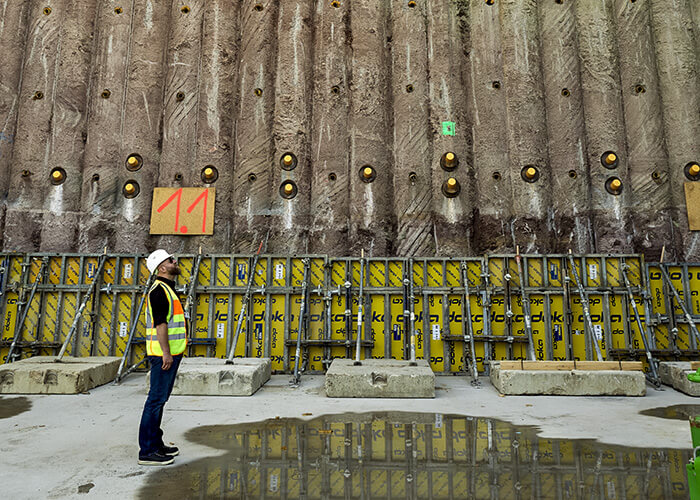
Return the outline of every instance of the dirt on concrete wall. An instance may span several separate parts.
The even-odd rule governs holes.
[[[688,228],[684,183],[700,180],[692,166],[700,161],[700,3],[690,0],[29,0],[0,0],[0,200],[0,233],[5,251],[146,251],[162,245],[182,253],[202,247],[207,253],[253,252],[267,236],[267,252],[390,255],[463,255],[520,250],[527,252],[641,252],[656,260],[665,244],[670,259],[700,261],[700,235]],[[214,236],[152,236],[148,233],[154,187],[217,187]],[[213,179],[202,174],[207,167],[217,171]],[[138,166],[126,162],[136,154]]]

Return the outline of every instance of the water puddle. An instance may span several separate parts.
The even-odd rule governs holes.
[[[666,407],[660,407],[648,409],[640,412],[641,415],[650,416],[667,419],[682,420],[688,420],[693,416],[700,416],[700,405],[686,405],[682,404]]]
[[[516,426],[494,419],[437,414],[383,412],[324,416],[312,420],[276,419],[252,424],[207,426],[191,429],[186,436],[187,440],[216,448],[215,456],[180,465],[159,468],[149,474],[148,483],[140,492],[140,498],[234,498],[281,499],[371,498],[392,499],[530,498],[545,499],[594,498],[617,499],[648,498],[652,499],[689,498],[685,467],[690,457],[690,434],[688,450],[631,448],[603,445],[592,441],[539,439],[534,427]],[[181,453],[186,454],[188,446],[180,443]]]
[[[0,419],[10,418],[25,412],[31,409],[32,405],[28,398],[24,397],[13,397],[15,398],[0,397]]]

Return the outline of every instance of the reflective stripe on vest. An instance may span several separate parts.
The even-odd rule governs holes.
[[[149,292],[147,300],[146,315],[146,345],[147,355],[162,356],[163,352],[157,338],[156,328],[154,327],[150,304],[150,293],[154,291],[158,285],[164,290],[168,302],[169,310],[167,321],[169,346],[171,355],[177,355],[184,352],[187,344],[186,335],[186,328],[184,312],[182,305],[178,297],[171,288],[161,281],[156,280]]]

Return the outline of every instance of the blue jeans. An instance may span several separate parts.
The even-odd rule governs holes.
[[[164,405],[168,400],[173,388],[177,371],[183,355],[173,356],[173,363],[168,370],[162,370],[162,356],[148,356],[151,367],[150,378],[150,390],[144,408],[139,429],[139,436],[140,456],[145,456],[159,451],[164,445],[162,438],[163,434],[161,427]]]

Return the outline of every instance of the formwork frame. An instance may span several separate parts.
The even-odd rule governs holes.
[[[409,359],[410,330],[416,330],[418,357],[428,359],[436,374],[466,374],[473,341],[478,371],[487,372],[490,359],[526,359],[527,338],[524,326],[523,296],[529,301],[536,358],[550,360],[594,359],[591,336],[586,336],[581,302],[576,291],[576,282],[567,255],[522,255],[522,278],[518,271],[514,255],[491,255],[484,257],[454,258],[369,258],[365,260],[362,357]],[[130,366],[144,358],[144,317],[134,317],[148,277],[144,255],[124,254],[108,255],[102,276],[93,276],[100,255],[0,253],[0,313],[3,319],[0,349],[5,360],[9,341],[21,327],[18,345],[22,358],[37,354],[55,354],[77,312],[77,308],[95,278],[101,280],[83,313],[68,355],[123,355],[130,330],[136,328],[126,365]],[[302,368],[306,373],[323,373],[334,357],[352,357],[356,336],[360,266],[358,257],[331,258],[323,255],[260,255],[235,357],[271,357],[275,372],[290,373],[294,365],[304,258],[310,259],[309,310],[301,338]],[[658,264],[645,264],[639,255],[576,255],[574,261],[594,318],[597,340],[607,359],[646,359],[641,335],[651,329],[650,345],[654,358],[691,359],[698,356],[697,340],[686,332],[687,319],[654,272]],[[191,276],[199,255],[179,256],[182,274],[176,291],[192,296],[189,356],[224,357],[229,350],[254,255],[202,255],[194,282]],[[692,319],[700,321],[700,266],[693,264],[667,264]],[[642,332],[628,300],[628,292],[620,270],[627,265],[631,291],[641,316]],[[37,283],[35,298],[25,305],[43,258],[48,258],[47,275]],[[468,281],[471,318],[465,318],[463,267]],[[407,306],[405,281],[410,278],[415,297]],[[25,325],[16,324],[23,306],[28,312]],[[415,309],[414,322],[403,313]]]

